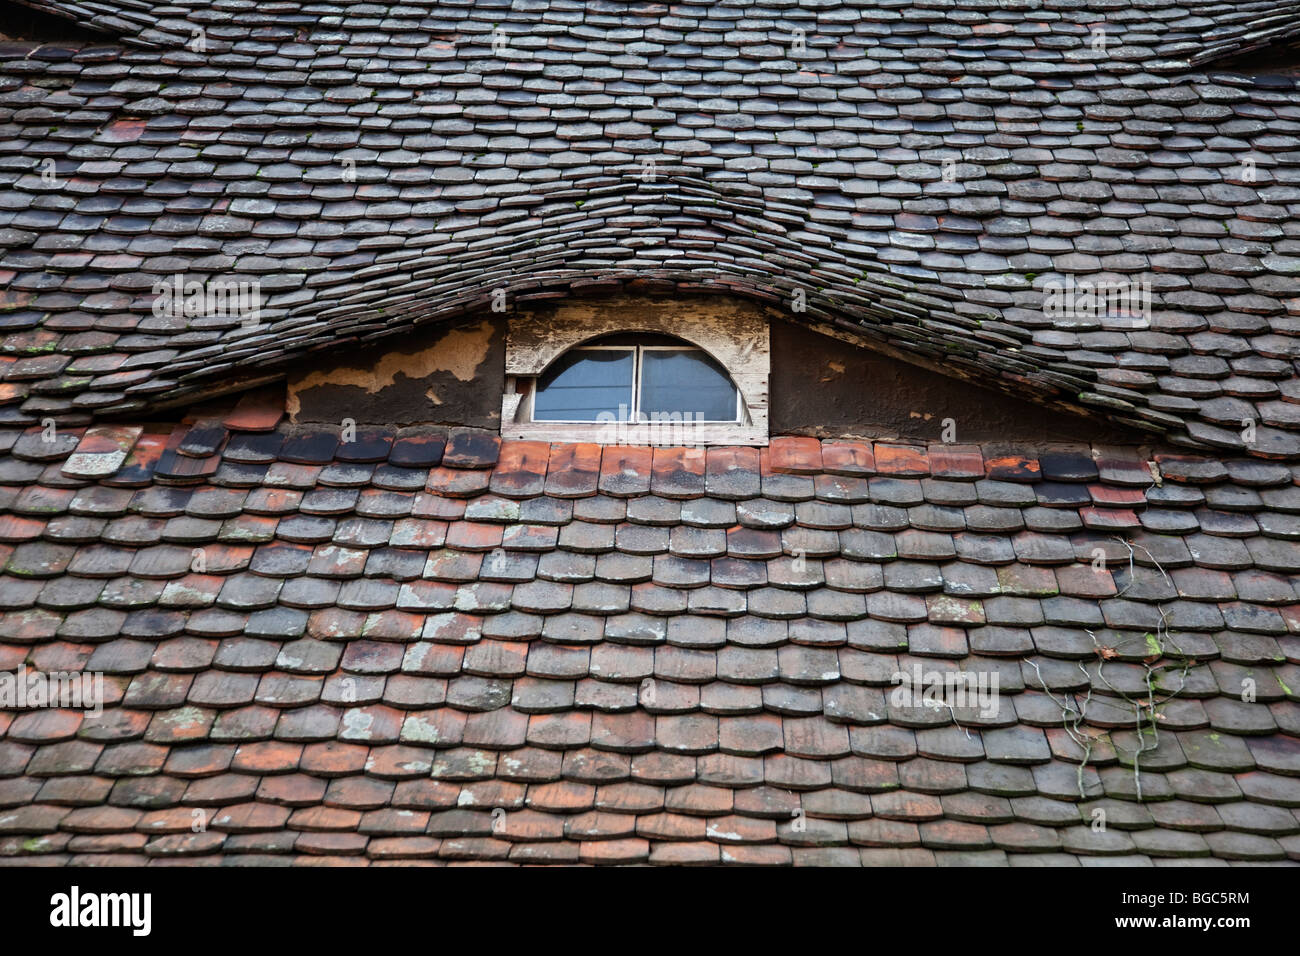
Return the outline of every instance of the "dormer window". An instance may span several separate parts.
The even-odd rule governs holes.
[[[704,350],[672,336],[651,334],[604,336],[565,352],[540,375],[531,397],[531,419],[535,422],[631,422],[679,421],[703,423],[738,423],[743,415],[738,392],[721,365]]]
[[[570,306],[548,314],[526,312],[512,317],[506,345],[506,387],[502,405],[502,434],[505,438],[612,444],[688,445],[766,444],[769,359],[767,322],[751,310],[723,306],[715,310],[685,309],[671,302],[641,301],[629,310],[631,303],[609,302],[603,306]]]

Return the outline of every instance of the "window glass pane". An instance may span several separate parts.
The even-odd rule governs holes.
[[[634,353],[630,350],[597,349],[591,350],[575,349],[562,356],[540,377],[534,403],[533,419],[540,421],[597,421],[602,411],[626,419],[632,399]]]
[[[735,421],[737,416],[736,391],[724,371],[704,352],[697,350],[660,350],[646,349],[642,354],[641,410],[644,417],[652,419],[657,414],[661,416],[678,414],[706,421]]]

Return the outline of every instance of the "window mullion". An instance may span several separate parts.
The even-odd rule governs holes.
[[[630,418],[632,423],[639,423],[641,418],[641,376],[643,348],[638,345],[635,349],[632,407],[630,411]]]

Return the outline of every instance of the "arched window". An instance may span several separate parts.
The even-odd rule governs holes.
[[[502,397],[501,434],[507,439],[654,446],[763,445],[767,443],[769,332],[767,316],[749,304],[718,298],[686,301],[618,296],[589,301],[543,305],[518,312],[510,321],[505,348],[505,386]]]
[[[532,398],[531,420],[556,423],[689,421],[699,423],[734,423],[741,420],[742,411],[739,393],[724,369],[704,350],[667,334],[609,334],[578,346],[561,355],[539,376]]]

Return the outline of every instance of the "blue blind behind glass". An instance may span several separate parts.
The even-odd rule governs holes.
[[[574,350],[559,358],[540,379],[534,402],[533,420],[595,422],[603,411],[619,416],[620,405],[624,406],[623,415],[629,415],[632,396],[634,354],[632,350]]]
[[[642,352],[641,411],[646,418],[652,418],[656,413],[696,416],[705,421],[735,421],[737,405],[735,389],[723,371],[708,357],[700,351],[648,350]]]

